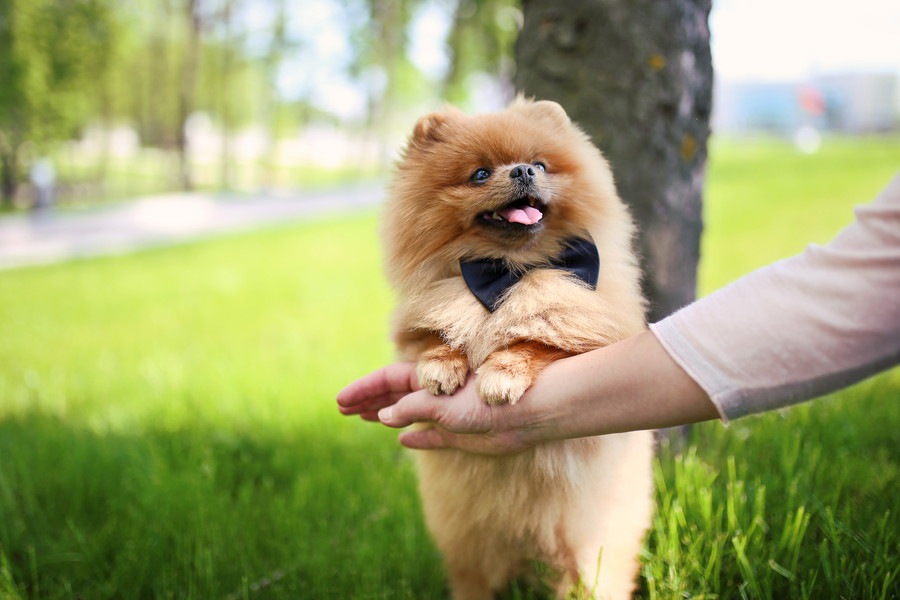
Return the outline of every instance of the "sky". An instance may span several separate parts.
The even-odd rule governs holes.
[[[713,9],[710,19],[712,53],[717,76],[725,81],[792,81],[808,79],[814,75],[867,71],[900,73],[900,0],[713,0]]]
[[[900,75],[900,0],[714,0],[710,21],[712,54],[717,78],[720,82],[805,81],[818,74],[860,72],[890,72]],[[364,112],[364,97],[359,84],[340,74],[342,65],[352,54],[347,36],[346,14],[336,3],[319,0],[304,3],[304,9],[292,25],[310,41],[304,62],[285,66],[280,87],[286,92],[311,92],[314,102],[346,119]],[[411,57],[426,73],[441,73],[448,65],[444,42],[451,20],[447,3],[437,0],[426,4],[417,16],[411,36]]]

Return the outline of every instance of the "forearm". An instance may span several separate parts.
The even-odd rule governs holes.
[[[526,444],[552,440],[675,426],[712,419],[719,415],[702,388],[673,361],[650,331],[591,352],[558,361],[548,366],[522,400],[523,406],[520,434]]]
[[[871,204],[857,208],[857,219],[826,246],[811,245],[803,253],[758,270],[651,326],[668,353],[708,392],[724,420],[778,408],[840,389],[900,362],[900,176]]]

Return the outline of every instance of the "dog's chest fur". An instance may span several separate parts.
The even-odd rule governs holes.
[[[409,329],[437,332],[450,346],[463,350],[469,360],[470,368],[477,369],[493,351],[523,340],[536,341],[575,354],[606,345],[626,335],[624,329],[635,319],[619,313],[603,295],[601,290],[594,291],[570,275],[555,269],[534,269],[526,274],[515,286],[497,310],[489,312],[468,289],[460,276],[436,281],[400,305],[398,313],[399,320]]]

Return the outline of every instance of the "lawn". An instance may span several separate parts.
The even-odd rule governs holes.
[[[126,256],[0,273],[0,598],[445,598],[440,561],[422,525],[410,456],[396,444],[394,431],[338,416],[333,396],[344,383],[391,360],[386,323],[392,300],[382,280],[375,214],[367,213]],[[683,448],[662,444],[656,469],[658,511],[645,547],[639,596],[650,598],[897,598],[900,549],[900,377],[896,370],[816,403],[731,423],[698,425]],[[829,140],[818,155],[801,155],[774,141],[716,143],[710,164],[701,286],[707,292],[757,266],[826,240],[852,218],[851,206],[868,200],[889,180],[900,162],[900,143],[896,140]],[[535,597],[526,586],[511,588],[510,598]]]

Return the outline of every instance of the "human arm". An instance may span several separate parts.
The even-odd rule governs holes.
[[[725,420],[783,407],[846,387],[900,361],[900,176],[895,177],[873,202],[856,208],[856,220],[825,246],[811,245],[802,253],[759,269],[687,307],[650,327],[670,355],[705,389]]]
[[[534,384],[515,405],[488,405],[478,398],[471,376],[466,386],[452,396],[434,396],[424,391],[414,391],[415,369],[411,363],[399,363],[379,370],[353,383],[339,393],[338,402],[342,414],[358,414],[370,420],[375,413],[386,426],[401,428],[421,420],[434,424],[430,429],[404,431],[399,438],[409,448],[428,449],[451,447],[484,454],[509,454],[548,441],[642,429],[665,427],[716,418],[717,413],[704,392],[670,357],[649,331],[639,335],[600,349],[554,362],[543,371]],[[404,385],[410,393],[397,399]]]

